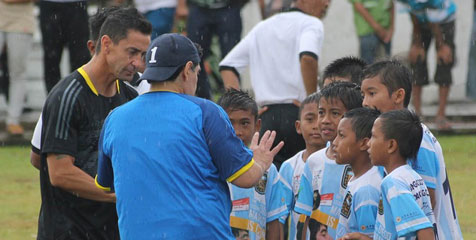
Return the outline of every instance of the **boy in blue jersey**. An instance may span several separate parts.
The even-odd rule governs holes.
[[[271,164],[259,182],[253,188],[242,188],[229,183],[230,193],[233,207],[230,218],[230,225],[236,239],[245,239],[245,236],[252,240],[257,239],[280,239],[280,224],[278,218],[287,215],[288,211],[285,206],[283,193],[278,183],[279,179],[278,173],[274,164]],[[247,93],[240,90],[230,89],[218,100],[218,104],[225,110],[228,116],[237,136],[242,140],[245,145],[249,146],[253,137],[254,133],[259,131],[261,122],[258,118],[258,108],[256,103]]]
[[[313,93],[304,99],[299,110],[299,117],[295,124],[297,133],[303,136],[307,148],[299,152],[294,156],[286,161],[282,164],[279,172],[289,215],[283,217],[279,220],[286,225],[284,232],[289,240],[300,239],[302,237],[297,235],[296,228],[302,228],[305,219],[305,215],[297,213],[293,211],[299,189],[300,180],[304,167],[304,165],[310,155],[315,152],[325,147],[326,143],[322,138],[318,126],[318,113],[319,93]]]
[[[345,113],[343,119],[339,122],[337,135],[333,142],[333,148],[335,152],[336,163],[341,164],[349,164],[352,168],[354,176],[350,179],[346,189],[347,191],[342,207],[337,230],[336,238],[339,239],[347,233],[354,232],[360,232],[372,238],[374,232],[374,228],[380,194],[380,185],[382,178],[376,167],[372,166],[369,156],[367,144],[371,136],[371,131],[374,121],[381,114],[376,110],[365,108],[357,108]]]
[[[331,237],[335,238],[338,221],[348,180],[352,177],[352,171],[350,166],[346,165],[338,165],[335,161],[335,154],[331,147],[327,147],[316,152],[310,156],[305,164],[300,186],[298,197],[294,210],[298,213],[300,213],[312,218],[323,224],[328,226],[328,232]],[[334,82],[321,90],[320,94],[318,116],[319,128],[322,138],[326,141],[333,141],[336,136],[337,126],[344,113],[352,109],[361,107],[362,99],[360,89],[357,84],[346,82]]]
[[[454,206],[449,182],[441,146],[426,125],[422,124],[423,130],[423,135],[417,157],[417,161],[409,161],[410,166],[422,177],[425,183],[428,188],[435,216],[437,233],[440,239],[461,239],[463,238],[458,221],[456,211]],[[368,66],[364,71],[362,85],[362,93],[364,97],[363,106],[376,109],[383,113],[393,110],[403,109],[408,107],[412,90],[412,80],[410,71],[398,61],[381,61]]]
[[[331,63],[327,65],[324,71],[322,79],[323,79],[323,88],[333,82],[341,81],[348,82],[352,82],[360,86],[361,82],[361,77],[362,72],[366,65],[367,65],[365,61],[357,57],[352,56],[343,57],[335,60]]]
[[[388,174],[382,181],[381,186],[381,199],[379,205],[378,214],[373,239],[395,239],[399,238],[406,239],[435,239],[434,228],[433,230],[434,217],[431,206],[428,190],[424,183],[423,179],[407,164],[407,160],[417,161],[416,158],[423,133],[423,129],[417,115],[406,109],[401,109],[388,112],[383,114],[375,120],[373,127],[368,151],[373,165],[383,166]],[[344,237],[344,239],[372,239],[361,233],[353,233]]]

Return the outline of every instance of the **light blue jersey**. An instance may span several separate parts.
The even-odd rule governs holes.
[[[342,208],[336,235],[336,239],[343,237],[345,234],[353,232],[359,232],[365,234],[371,238],[372,238],[374,232],[379,200],[380,200],[380,186],[382,179],[382,177],[377,167],[373,167],[357,179],[352,178],[348,184],[347,191]]]
[[[299,190],[300,185],[300,181],[303,171],[305,163],[302,158],[302,156],[305,150],[301,151],[291,158],[285,161],[281,166],[279,173],[281,178],[280,182],[282,186],[285,198],[286,205],[289,212],[289,214],[281,218],[280,222],[284,224],[288,227],[288,240],[303,239],[299,236],[297,236],[297,229],[299,222],[302,226],[304,224],[305,216],[304,214],[299,214],[294,211],[294,207],[296,202]],[[287,220],[287,225],[285,224]]]
[[[398,0],[398,1],[407,5],[411,14],[413,14],[417,17],[419,21],[424,22],[445,23],[455,20],[457,7],[453,0]]]
[[[393,239],[404,237],[404,239],[415,239],[417,231],[427,228],[432,228],[434,221],[434,217],[428,190],[422,178],[408,165],[403,165],[394,170],[383,179],[381,185],[381,198],[379,206],[376,225],[375,226],[374,239],[380,239],[384,240]]]
[[[430,131],[427,126],[422,124],[423,130],[423,136],[421,145],[417,157],[417,161],[408,161],[409,165],[422,177],[426,185],[430,189],[434,189],[435,193],[435,205],[433,209],[435,216],[437,230],[439,239],[463,239],[457,216],[455,207],[453,201],[449,180],[447,175],[446,168],[442,151],[440,144]]]
[[[295,212],[304,214],[321,223],[328,226],[328,232],[331,237],[335,239],[339,218],[348,182],[353,175],[350,165],[340,165],[336,164],[335,160],[329,159],[326,155],[327,147],[311,155],[306,162],[301,180],[298,198],[295,207]]]
[[[230,224],[233,233],[237,233],[241,230],[248,231],[249,239],[254,240],[265,240],[266,224],[288,214],[284,199],[282,188],[279,185],[279,176],[276,168],[273,163],[255,187],[249,188],[241,188],[229,183],[230,193],[233,207],[230,218]]]

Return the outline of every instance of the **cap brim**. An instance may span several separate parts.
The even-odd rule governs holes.
[[[156,81],[157,82],[164,81],[170,78],[176,71],[180,66],[176,66],[172,67],[152,67],[146,68],[144,72],[140,78],[140,80]]]

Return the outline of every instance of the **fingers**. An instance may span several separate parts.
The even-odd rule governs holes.
[[[271,150],[271,155],[272,153],[273,157],[281,150],[284,145],[284,142],[282,141]]]
[[[259,109],[258,114],[259,117],[261,115],[268,110],[268,107],[266,106],[262,107],[264,108]]]
[[[259,136],[259,132],[255,132],[255,134],[254,134],[251,142],[250,149],[255,149],[258,145]]]
[[[271,148],[272,146],[275,138],[276,136],[276,131],[272,131],[269,136],[265,143],[265,145],[264,145],[266,150],[272,149]]]

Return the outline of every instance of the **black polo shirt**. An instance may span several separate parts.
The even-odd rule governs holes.
[[[63,79],[56,85],[48,96],[43,109],[42,118],[43,123],[41,138],[41,161],[40,178],[42,202],[38,226],[38,239],[119,239],[115,204],[94,201],[82,198],[56,187],[52,186],[49,177],[46,159],[48,153],[53,153],[70,155],[75,158],[74,165],[81,169],[92,177],[95,177],[97,170],[97,156],[99,136],[104,121],[110,111],[137,96],[136,91],[121,81],[116,82],[118,93],[112,97],[105,97],[98,94],[87,74],[80,68]]]

